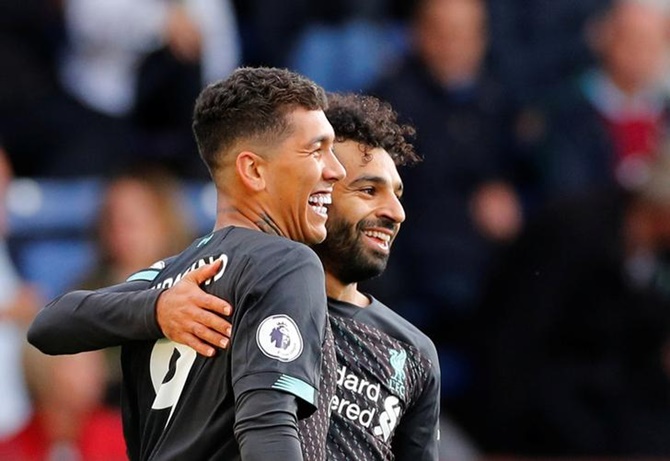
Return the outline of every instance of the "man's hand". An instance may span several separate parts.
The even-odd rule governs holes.
[[[214,355],[217,347],[227,348],[231,332],[231,324],[221,317],[232,315],[232,306],[227,302],[202,290],[199,285],[214,276],[220,270],[221,260],[216,261],[190,272],[172,287],[165,291],[159,296],[156,307],[156,318],[159,326],[166,337],[171,340],[191,347],[202,355],[210,357]]]

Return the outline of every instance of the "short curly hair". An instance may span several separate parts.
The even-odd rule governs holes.
[[[341,142],[349,140],[360,143],[366,153],[373,148],[381,148],[388,152],[396,165],[413,165],[421,161],[421,157],[416,153],[413,145],[410,141],[415,137],[415,129],[411,125],[398,123],[397,114],[393,109],[390,104],[370,95],[350,93],[343,94],[335,93],[328,93],[328,107],[325,112],[328,119],[334,129],[337,141]]]
[[[269,144],[279,142],[291,132],[290,120],[285,116],[297,108],[304,108],[308,110],[325,110],[328,104],[325,92],[319,85],[304,76],[285,69],[262,67],[242,67],[235,70],[228,78],[209,85],[199,95],[195,104],[192,126],[200,155],[212,174],[221,164],[222,156],[241,139],[250,139]]]

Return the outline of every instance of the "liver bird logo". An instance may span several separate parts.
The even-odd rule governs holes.
[[[390,357],[390,363],[394,371],[394,373],[389,382],[390,387],[401,395],[405,393],[405,387],[404,383],[405,379],[405,373],[404,369],[407,356],[407,352],[403,349],[399,350],[389,349]]]

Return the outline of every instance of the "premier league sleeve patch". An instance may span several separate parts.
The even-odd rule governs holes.
[[[262,352],[269,357],[284,362],[290,362],[298,358],[302,352],[303,348],[303,341],[299,330],[296,324],[289,316],[282,314],[269,316],[261,322],[257,330],[256,337],[257,344]]]

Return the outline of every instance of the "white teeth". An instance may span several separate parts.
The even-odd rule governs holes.
[[[323,216],[327,216],[328,212],[327,208],[322,206],[314,205],[310,205],[311,208],[317,213]]]
[[[386,243],[390,242],[391,238],[391,236],[385,233],[384,233],[377,231],[364,231],[365,235],[374,238],[381,240]]]
[[[309,197],[308,202],[313,205],[316,205],[320,207],[323,207],[323,205],[332,204],[332,196],[329,194],[314,194]]]
[[[332,203],[332,196],[329,194],[314,194],[309,197],[309,201],[312,202],[326,203],[327,204]]]

